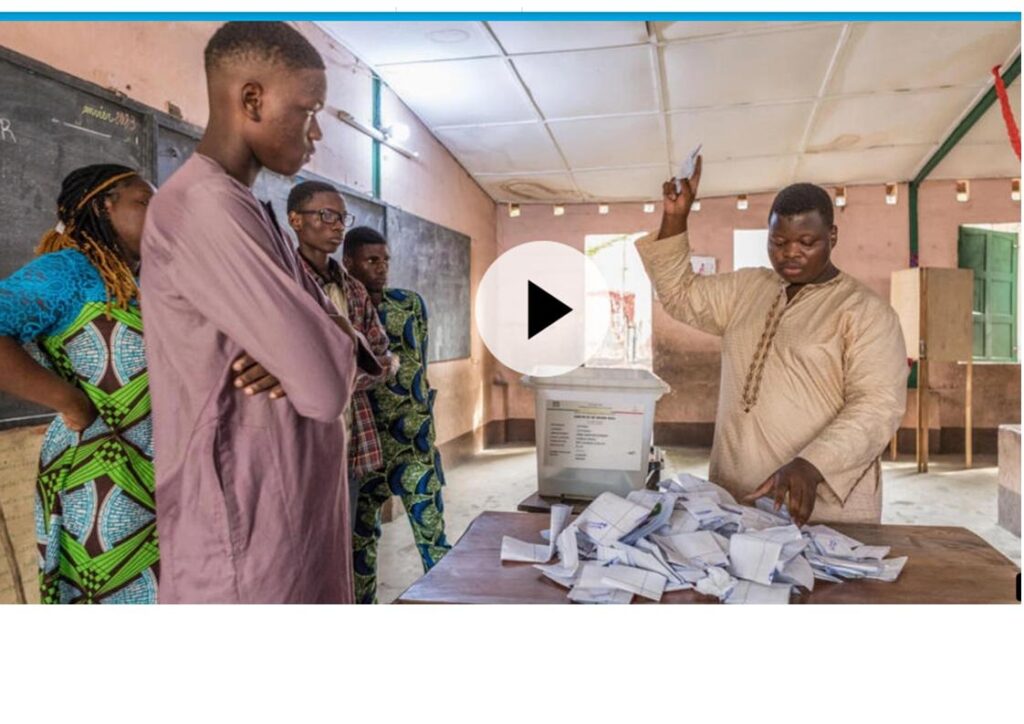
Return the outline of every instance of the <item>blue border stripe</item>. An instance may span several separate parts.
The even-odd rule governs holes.
[[[77,21],[92,20],[115,21],[192,21],[237,20],[378,21],[452,21],[467,20],[490,21],[514,20],[551,21],[565,20],[586,21],[590,20],[679,21],[888,21],[1021,21],[1021,12],[722,12],[476,12],[261,12],[214,11],[210,12],[0,12],[0,21]]]

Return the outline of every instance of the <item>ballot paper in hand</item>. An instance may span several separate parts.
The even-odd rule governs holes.
[[[501,560],[523,562],[546,563],[551,559],[555,552],[557,538],[561,534],[572,511],[571,506],[556,504],[551,507],[550,516],[550,529],[547,537],[549,541],[545,544],[539,544],[526,542],[505,535],[502,540],[501,553]]]
[[[679,172],[675,178],[675,186],[677,194],[681,193],[682,187],[682,181],[688,179],[692,178],[696,168],[696,161],[702,149],[702,144],[699,143],[690,153],[684,161]]]
[[[758,510],[772,514],[783,518],[786,524],[792,521],[787,506],[784,502],[777,511],[775,508],[775,503],[773,498],[766,496],[762,496],[754,501],[754,507]]]

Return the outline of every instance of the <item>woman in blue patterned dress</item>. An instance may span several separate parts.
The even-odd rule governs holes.
[[[36,258],[0,283],[0,390],[55,410],[58,414],[46,432],[41,450],[36,492],[36,533],[39,550],[41,599],[44,603],[151,603],[156,601],[158,562],[149,392],[136,278],[141,235],[152,186],[129,167],[96,164],[76,170],[64,179],[58,202],[58,224],[41,240]]]

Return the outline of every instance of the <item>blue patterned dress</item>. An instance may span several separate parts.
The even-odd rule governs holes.
[[[73,249],[41,255],[0,283],[0,336],[12,337],[27,347],[39,362],[85,392],[100,414],[93,424],[80,434],[68,429],[59,415],[48,427],[41,448],[35,506],[35,522],[40,561],[41,600],[45,603],[155,603],[158,570],[150,400],[140,312],[134,301],[126,310],[107,308],[107,294],[100,275],[84,255]]]

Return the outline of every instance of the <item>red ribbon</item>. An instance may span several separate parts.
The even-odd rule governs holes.
[[[1005,123],[1012,147],[1019,160],[1021,159],[1021,142],[1019,129],[1013,115],[1005,85],[1000,73],[1000,65],[992,67],[992,72],[995,78],[995,89],[1000,102],[1003,118]]]

